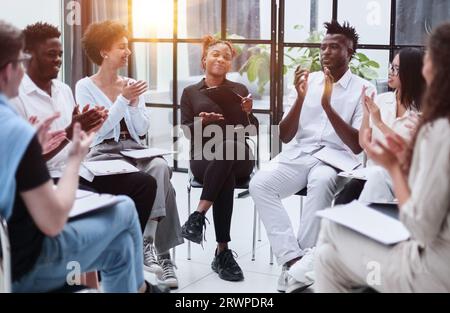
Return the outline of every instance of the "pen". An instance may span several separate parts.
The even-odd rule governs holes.
[[[247,113],[247,117],[248,125],[251,125],[250,118],[249,119],[250,113]],[[252,96],[252,95],[250,92],[249,95],[246,97],[245,98],[251,98]],[[244,98],[245,97],[241,97],[243,100]]]

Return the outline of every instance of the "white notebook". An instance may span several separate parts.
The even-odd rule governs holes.
[[[147,149],[131,150],[127,150],[121,151],[121,154],[127,157],[135,159],[144,159],[173,154],[177,152],[163,149],[155,148],[149,148]]]
[[[96,210],[104,208],[115,204],[119,202],[119,198],[117,196],[106,194],[98,194],[82,190],[78,190],[76,196],[75,202],[69,214],[69,218],[73,218],[90,212]]]
[[[366,236],[386,245],[391,245],[409,239],[410,233],[402,223],[398,220],[385,214],[381,213],[376,210],[364,205],[357,201],[354,201],[346,205],[338,206],[320,211],[316,213],[317,216],[328,219],[336,223],[340,224],[358,232]]]
[[[124,174],[128,173],[139,172],[139,169],[125,161],[121,160],[107,160],[103,161],[95,161],[83,162],[80,168],[80,176],[91,182],[95,176],[103,176]]]
[[[357,158],[349,153],[345,153],[344,151],[339,151],[332,149],[328,147],[324,147],[317,152],[312,155],[323,162],[343,171],[349,172],[361,165],[361,164]]]

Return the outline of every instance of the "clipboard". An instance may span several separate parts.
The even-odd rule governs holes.
[[[155,148],[149,148],[147,149],[143,149],[135,150],[137,149],[127,150],[121,151],[120,153],[125,156],[136,160],[154,158],[152,157],[164,156],[178,153],[175,151],[171,151],[163,149]]]
[[[69,214],[69,219],[71,220],[98,210],[109,207],[116,204],[120,202],[120,198],[116,196],[108,194],[99,194],[81,190],[78,190],[76,196],[74,204]]]
[[[394,217],[388,215],[383,212],[367,206],[358,201],[354,201],[348,204],[337,206],[336,207],[323,210],[317,212],[316,215],[322,218],[325,218],[349,228],[385,245],[392,245],[410,239],[410,234],[407,228],[398,220]]]
[[[207,96],[215,103],[220,106],[227,124],[244,124],[243,122],[247,123],[247,115],[242,109],[241,103],[244,96],[239,95],[238,93],[234,91],[230,88],[223,86],[217,86],[200,90],[201,92]]]
[[[130,173],[139,172],[139,169],[128,163],[122,160],[106,160],[104,161],[91,161],[82,163],[85,168],[91,173],[95,176],[102,176],[117,175]]]

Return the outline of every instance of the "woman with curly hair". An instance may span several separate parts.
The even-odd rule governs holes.
[[[450,93],[450,23],[446,23],[435,29],[430,38],[422,72],[427,84],[427,89],[423,103],[423,117],[414,141],[413,151],[409,151],[407,142],[398,135],[387,135],[387,145],[380,142],[370,143],[370,134],[366,131],[364,141],[368,155],[377,163],[385,168],[392,177],[395,195],[398,199],[400,220],[410,232],[412,238],[392,246],[385,246],[336,224],[323,220],[315,266],[316,285],[315,289],[320,292],[346,292],[355,287],[369,286],[379,292],[450,292],[450,269],[448,265],[450,258],[450,105],[448,97]],[[376,280],[369,281],[374,269],[369,263],[378,264]]]
[[[113,21],[104,22],[91,24],[86,31],[82,41],[86,53],[92,62],[99,66],[98,72],[94,75],[80,80],[76,86],[76,102],[83,107],[96,104],[100,104],[109,110],[109,116],[95,138],[91,151],[87,157],[87,160],[124,159],[120,152],[127,149],[143,149],[141,142],[141,137],[146,136],[149,130],[150,120],[147,111],[143,94],[147,91],[148,87],[146,81],[137,81],[119,75],[119,71],[127,66],[131,52],[128,47],[128,32],[123,24]],[[178,288],[178,280],[174,270],[174,266],[170,258],[170,249],[183,243],[176,201],[175,191],[170,181],[172,173],[166,161],[161,156],[156,158],[133,161],[133,165],[154,177],[157,183],[156,197],[148,223],[144,233],[144,268],[148,271],[156,274],[160,280],[172,288]]]

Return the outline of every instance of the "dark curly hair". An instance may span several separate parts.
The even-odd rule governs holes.
[[[23,31],[25,38],[25,51],[33,51],[37,45],[44,42],[49,39],[57,38],[61,38],[61,33],[58,28],[54,26],[43,22],[39,22],[34,24],[28,25]]]
[[[337,20],[331,20],[333,21],[324,23],[325,29],[327,30],[326,34],[340,34],[344,36],[349,40],[352,42],[352,49],[353,51],[352,56],[355,54],[358,47],[359,37],[354,27],[350,26],[349,22],[345,22],[341,25]]]
[[[115,21],[108,20],[103,22],[90,24],[87,29],[82,39],[82,44],[87,56],[88,56],[91,61],[100,66],[103,62],[103,58],[101,54],[101,50],[107,50],[111,48],[114,43],[124,37],[128,37],[128,32],[126,28],[122,23]]]
[[[202,56],[201,61],[202,59],[202,66],[204,70],[204,66],[203,61],[206,57],[210,48],[218,44],[222,44],[226,45],[230,48],[233,59],[235,57],[237,53],[231,42],[223,40],[217,39],[210,35],[208,35],[203,37],[202,44]]]

